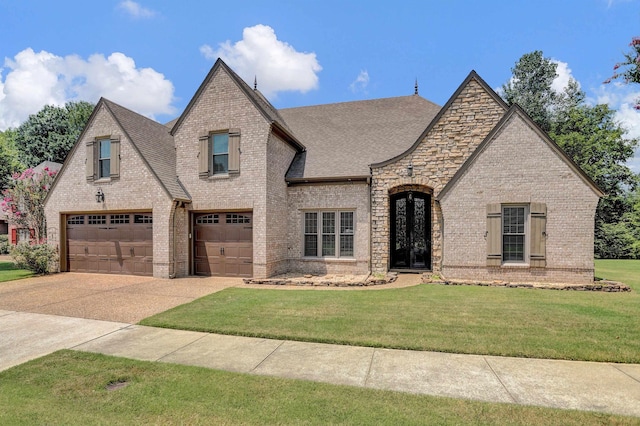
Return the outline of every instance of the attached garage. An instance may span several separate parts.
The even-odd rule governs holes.
[[[237,213],[206,213],[194,214],[193,221],[194,248],[193,253],[194,264],[193,268],[194,274],[200,275],[244,277],[251,277],[253,273],[253,250],[252,213],[248,212]]]
[[[104,273],[153,276],[153,219],[151,213],[99,213],[66,215],[66,225],[67,271],[76,272]]]

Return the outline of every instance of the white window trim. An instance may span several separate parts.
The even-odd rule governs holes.
[[[314,209],[312,210],[301,210],[301,219],[302,223],[301,232],[302,236],[301,249],[302,258],[307,259],[345,259],[350,260],[355,259],[356,247],[356,209]],[[335,255],[322,256],[322,214],[327,212],[335,214]],[[340,237],[341,213],[353,213],[353,234],[343,234],[346,235],[353,235],[353,254],[343,256],[340,252]],[[315,234],[317,237],[317,256],[307,256],[305,253],[305,229],[306,222],[305,215],[307,213],[317,213],[317,233]]]
[[[530,204],[518,203],[516,204],[501,204],[501,225],[500,234],[502,249],[502,255],[504,260],[504,220],[505,216],[504,211],[505,208],[524,208],[524,251],[524,256],[523,260],[507,260],[509,261],[502,260],[502,265],[510,267],[525,267],[529,266],[530,246],[530,240],[531,236],[530,227]]]

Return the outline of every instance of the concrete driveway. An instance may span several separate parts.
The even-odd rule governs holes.
[[[147,277],[102,274],[60,273],[52,275],[0,283],[0,310],[26,312],[127,323],[136,323],[144,318],[229,287],[243,285],[242,280],[237,278],[193,277],[169,280]]]

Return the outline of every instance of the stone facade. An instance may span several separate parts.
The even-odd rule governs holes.
[[[447,279],[497,280],[515,282],[560,282],[586,284],[593,281],[593,231],[594,215],[599,197],[559,154],[551,145],[543,140],[538,131],[519,114],[514,113],[486,145],[441,200],[445,226],[443,235],[445,239],[443,273]],[[546,228],[546,267],[535,268],[525,262],[521,264],[507,264],[497,267],[487,267],[487,205],[492,203],[528,205],[532,203],[544,203],[547,209]]]
[[[495,126],[506,111],[504,104],[497,100],[495,94],[486,88],[482,81],[472,75],[461,86],[444,108],[441,114],[423,137],[413,148],[394,161],[372,166],[371,200],[372,206],[372,251],[371,256],[372,270],[376,272],[386,272],[390,266],[389,254],[390,250],[390,195],[396,192],[413,190],[434,195],[431,208],[432,226],[432,271],[437,272],[441,271],[443,239],[441,230],[442,216],[437,201],[437,195],[450,180],[476,148]],[[409,165],[413,167],[410,175]]]

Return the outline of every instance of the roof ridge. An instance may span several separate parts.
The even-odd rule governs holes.
[[[277,111],[287,111],[296,109],[311,108],[341,105],[361,103],[370,103],[382,101],[401,99],[408,98],[418,98],[431,104],[435,106],[440,107],[441,106],[434,102],[419,95],[411,94],[412,95],[391,96],[389,97],[349,101],[343,101],[323,104],[309,105],[300,106],[294,107],[282,108]]]

